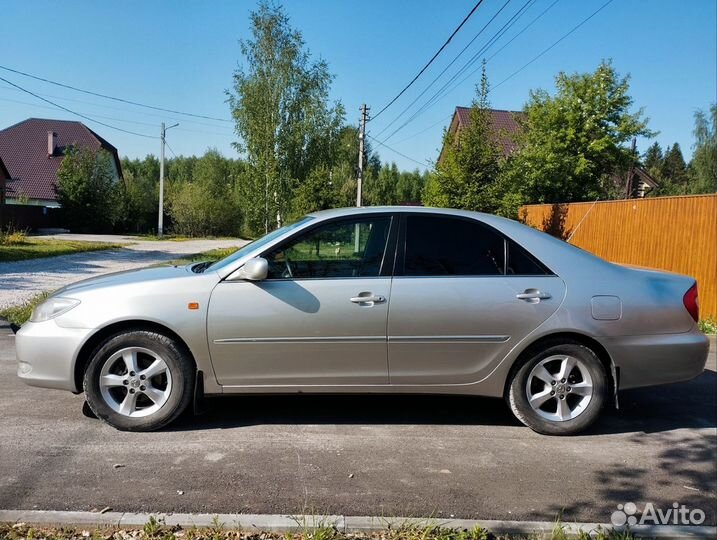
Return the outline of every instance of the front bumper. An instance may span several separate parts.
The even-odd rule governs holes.
[[[626,389],[665,384],[690,380],[702,374],[705,367],[709,350],[709,338],[696,329],[686,333],[605,338],[601,340],[608,351],[619,370],[619,389]]]
[[[17,376],[27,384],[33,386],[66,390],[77,393],[80,389],[75,386],[74,373],[75,362],[79,351],[91,332],[89,329],[64,328],[57,325],[55,319],[39,323],[25,322],[16,335],[16,355],[18,362]]]

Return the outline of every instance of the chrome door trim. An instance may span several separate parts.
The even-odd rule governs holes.
[[[216,339],[212,341],[216,344],[247,343],[333,343],[338,342],[342,343],[361,342],[386,342],[386,336],[350,336],[346,337],[340,336],[329,336],[327,337],[263,337],[257,338],[249,337]]]
[[[239,338],[232,338],[216,339],[212,341],[216,344],[247,343],[333,343],[339,342],[341,343],[360,342],[386,342],[384,341],[404,343],[406,342],[415,343],[426,343],[452,341],[461,342],[477,342],[502,343],[509,340],[511,336],[501,335],[437,335],[433,336],[390,336],[387,338],[383,336],[357,336],[345,337],[339,336],[317,337],[267,337],[255,338],[251,337]]]
[[[511,336],[503,335],[435,335],[431,336],[388,336],[388,342],[411,343],[423,343],[446,342],[450,341],[457,342],[475,342],[498,343],[503,343],[509,340]]]

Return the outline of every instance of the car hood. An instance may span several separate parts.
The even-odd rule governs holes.
[[[52,296],[61,296],[71,294],[74,292],[83,292],[91,290],[144,282],[149,282],[174,278],[185,276],[191,271],[188,266],[166,266],[129,270],[106,274],[82,280],[66,286],[56,291]]]

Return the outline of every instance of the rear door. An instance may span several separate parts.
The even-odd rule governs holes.
[[[514,345],[548,318],[559,307],[565,292],[565,283],[523,248],[494,229],[474,219],[436,214],[406,214],[402,220],[396,274],[393,281],[388,326],[390,384],[464,384],[478,381],[486,377]]]

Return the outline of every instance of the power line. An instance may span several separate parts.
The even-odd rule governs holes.
[[[94,119],[98,118],[108,120],[145,126],[149,126],[155,128],[157,124],[113,117],[98,115],[91,113],[82,112],[82,114],[87,115],[91,114]],[[212,135],[219,137],[231,137],[232,133],[225,133],[202,130],[183,128],[178,128],[177,131],[180,131],[199,134]],[[35,108],[40,108],[50,110],[56,110],[55,106],[45,106],[34,103],[0,97],[0,101],[2,101],[24,105],[25,105]],[[2,88],[12,88],[3,86],[2,86]]]
[[[581,27],[611,3],[613,0],[608,1],[549,46],[520,68],[494,86],[493,85],[492,90],[496,89],[548,52]],[[438,97],[435,94],[433,103],[427,102],[423,110],[417,112],[396,130],[389,135],[388,139],[418,116],[467,80],[476,71],[474,71],[458,83]],[[554,6],[557,0],[541,13],[498,51],[494,54],[491,58],[497,54],[514,39],[523,32],[536,21],[544,15],[544,13]]]
[[[454,113],[452,113],[446,117],[442,117],[441,119],[425,128],[420,131],[402,139],[396,142],[395,144],[399,144],[406,141],[411,139],[426,132],[440,124],[441,124],[453,117]]]
[[[509,40],[504,44],[487,59],[488,63],[494,58],[547,13],[551,9],[561,0],[554,0],[550,5],[535,17]],[[434,123],[418,132],[408,136],[400,140],[396,144],[402,143],[426,132],[438,125],[452,118],[453,114],[452,112],[451,114]],[[459,82],[454,88],[460,86],[469,78],[476,73],[477,69],[473,71]]]
[[[165,144],[170,151],[174,157],[174,158],[178,158],[177,154],[174,152],[172,148],[166,140],[166,137],[165,140]]]
[[[428,161],[420,161],[410,157],[395,149],[387,145],[383,142],[379,140],[367,133],[366,136],[380,145],[400,156],[419,165],[426,167],[426,166],[430,167],[431,165]]]
[[[506,21],[478,51],[447,81],[408,119],[386,137],[386,141],[392,137],[402,129],[430,108],[451,91],[458,86],[449,87],[453,82],[476,62],[481,55],[489,50],[519,19],[529,8],[535,0],[527,0],[523,6]]]
[[[423,73],[433,62],[445,48],[473,14],[480,6],[484,0],[479,0],[458,26],[438,50],[409,83],[388,103],[376,114],[373,116],[373,120],[379,116],[399,98]]]
[[[453,59],[429,84],[421,93],[390,122],[378,133],[378,137],[383,133],[411,108],[432,86],[436,82],[440,79],[443,75],[460,57],[474,42],[503,10],[510,2],[512,0],[507,0],[503,5],[493,16],[475,35],[468,43]]]
[[[65,107],[40,96],[0,76],[0,80],[32,96],[69,113],[106,127],[112,129],[129,134],[147,138],[156,139],[157,137],[135,132],[111,125]]]
[[[569,36],[586,23],[611,3],[614,0],[608,0],[608,1],[586,18],[561,37],[551,45],[510,75],[494,86],[494,89],[500,86],[519,73],[552,49]]]
[[[549,6],[533,19],[525,26],[514,36],[492,55],[486,60],[489,62],[509,45],[518,37],[521,35],[530,27],[541,18],[548,11],[557,4],[561,0],[554,0]]]
[[[486,60],[486,63],[490,62],[496,56],[518,37],[537,21],[560,0],[556,0],[533,19],[498,50]],[[441,95],[437,95],[432,103],[426,105],[426,109],[432,106],[454,90],[462,85],[466,81],[476,74],[481,67],[478,67],[463,78],[450,88],[446,89]],[[506,33],[503,32],[500,37]],[[460,76],[460,72],[456,74]],[[393,134],[392,135],[387,138],[390,138]]]
[[[192,117],[224,122],[231,123],[231,120],[169,109],[145,104],[130,100],[107,95],[83,89],[34,75],[4,66],[0,65],[0,69],[15,73],[27,77],[40,81],[61,87],[90,95],[149,109]]]
[[[124,113],[136,114],[140,114],[144,117],[153,117],[176,122],[177,118],[167,118],[167,114],[155,114],[148,112],[140,111],[103,104],[93,102],[82,99],[77,99],[38,92],[37,94],[44,97],[69,102],[78,103],[92,107],[96,107]],[[234,133],[229,126],[225,127],[219,126],[215,123],[204,122],[195,120],[182,119],[183,123],[206,126],[216,129],[228,129],[227,135],[231,135]],[[0,88],[20,92],[15,88],[0,84]],[[89,114],[97,118],[113,119],[92,113],[83,113]],[[122,120],[116,119],[119,121],[141,124],[138,121]],[[156,127],[156,124],[146,124]],[[212,134],[220,134],[213,131]],[[211,133],[202,131],[201,133]]]

